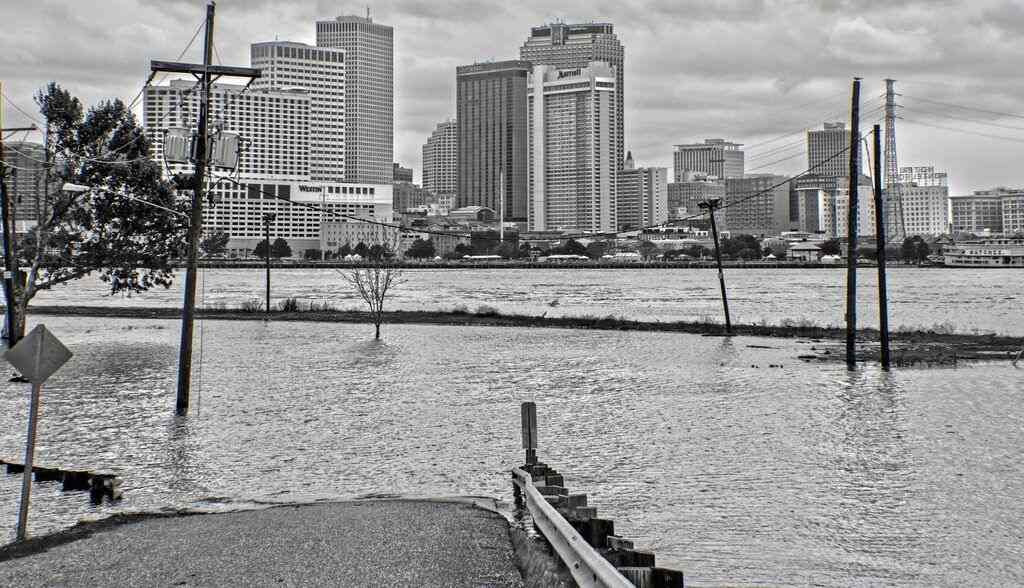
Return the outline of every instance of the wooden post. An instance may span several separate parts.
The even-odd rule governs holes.
[[[852,90],[851,111],[851,141],[849,150],[848,217],[848,242],[846,316],[846,361],[848,369],[855,369],[856,363],[856,305],[858,238],[858,204],[860,135],[859,126],[860,78],[854,78]]]
[[[715,249],[715,255],[722,298],[724,313],[726,333],[732,335],[731,322],[723,269],[721,259],[719,241],[715,217],[715,211],[721,204],[721,199],[710,199],[699,203],[699,207],[707,210],[709,214],[710,222]]]
[[[880,347],[880,361],[883,370],[888,370],[890,366],[890,348],[887,303],[886,260],[886,237],[884,217],[885,207],[882,193],[881,160],[882,156],[881,147],[880,126],[876,124],[873,128],[874,163],[873,167],[875,216],[876,226],[876,243],[878,263],[879,325]]]
[[[537,427],[536,404],[533,402],[523,402],[521,408],[522,443],[526,453],[526,465],[532,465],[537,463],[537,457],[536,453],[537,443]]]

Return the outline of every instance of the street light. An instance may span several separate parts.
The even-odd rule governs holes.
[[[264,213],[263,217],[265,228],[266,247],[265,251],[266,255],[266,283],[265,306],[265,313],[268,317],[271,311],[270,302],[270,293],[271,283],[270,278],[271,264],[270,259],[271,253],[270,230],[270,225],[276,218],[276,213]]]

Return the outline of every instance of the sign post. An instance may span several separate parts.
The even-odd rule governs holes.
[[[4,356],[31,384],[31,395],[21,500],[19,510],[16,541],[24,541],[27,536],[28,511],[30,500],[35,441],[42,384],[72,357],[72,353],[51,333],[42,325],[38,325],[31,333],[6,352]]]

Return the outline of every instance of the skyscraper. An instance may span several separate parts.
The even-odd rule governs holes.
[[[851,138],[851,131],[847,130],[844,123],[840,122],[831,123],[825,122],[822,130],[813,130],[807,132],[808,166],[811,175],[829,178],[844,177],[849,177],[849,161],[847,157],[838,156],[839,154],[849,149]]]
[[[705,174],[719,179],[734,178],[742,178],[744,174],[744,153],[740,148],[741,144],[729,142],[722,139],[706,139],[703,143],[675,145],[674,160],[674,180],[681,183],[690,173]]]
[[[616,212],[618,228],[621,231],[631,230],[658,225],[668,220],[668,195],[667,168],[661,167],[635,167],[630,153],[623,168],[618,174],[618,183],[616,195]]]
[[[530,231],[561,230],[591,232],[612,232],[617,229],[616,214],[617,173],[622,163],[616,156],[615,137],[618,126],[615,69],[606,63],[591,63],[586,68],[560,69],[547,65],[535,65],[528,81],[527,115],[529,124],[528,151],[530,160],[527,197],[528,227]]]
[[[550,65],[560,69],[585,68],[592,62],[603,62],[613,67],[616,87],[616,117],[614,143],[616,168],[621,169],[624,162],[624,49],[615,34],[612,23],[594,23],[574,24],[553,23],[532,28],[530,36],[520,50],[520,58],[533,64]]]
[[[310,180],[338,182],[345,180],[345,52],[339,49],[315,47],[300,43],[274,41],[251,44],[251,66],[262,70],[262,77],[253,81],[253,88],[260,89],[305,90],[310,97],[309,136],[309,152]]]
[[[724,213],[724,223],[731,232],[755,235],[776,235],[791,229],[790,216],[790,184],[785,176],[766,174],[760,174],[741,178],[730,178],[725,180],[726,190]]]
[[[526,88],[531,65],[527,62],[514,60],[461,66],[456,69],[456,91],[458,134],[458,164],[457,206],[480,205],[499,211],[501,195],[500,182],[504,178],[505,205],[504,218],[508,220],[526,220],[527,165],[527,141]]]
[[[348,15],[316,23],[317,46],[339,48],[345,50],[345,181],[389,184],[393,181],[393,27],[374,23],[371,18]]]
[[[936,172],[932,166],[900,167],[899,176],[899,186],[904,225],[906,235],[940,235],[949,231],[949,197],[946,173]]]
[[[452,195],[456,193],[458,164],[457,135],[457,123],[453,121],[447,121],[438,124],[422,148],[423,162],[422,184],[424,189],[436,195]]]

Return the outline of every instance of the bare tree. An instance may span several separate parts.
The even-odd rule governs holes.
[[[394,263],[394,248],[384,246],[379,255],[368,257],[361,267],[354,267],[348,270],[338,271],[342,276],[356,291],[369,308],[371,318],[375,326],[375,338],[379,340],[385,302],[392,289],[404,282],[401,271]]]

